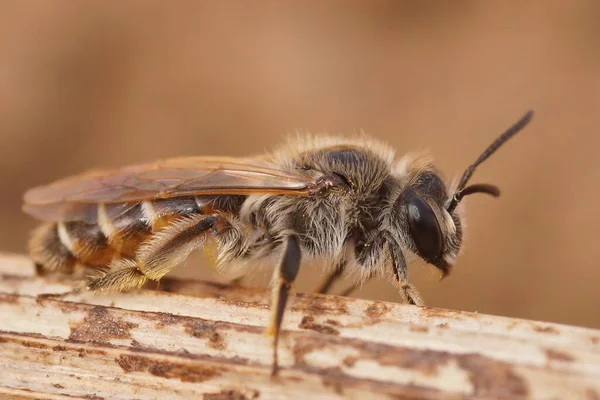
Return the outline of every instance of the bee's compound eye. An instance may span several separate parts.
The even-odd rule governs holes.
[[[442,235],[438,221],[431,207],[423,200],[415,195],[409,198],[407,202],[408,220],[410,231],[418,252],[421,257],[429,262],[437,261],[442,254],[443,246]]]

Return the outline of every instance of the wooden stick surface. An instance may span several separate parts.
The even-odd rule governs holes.
[[[70,292],[72,283],[37,277],[29,258],[0,253],[0,398],[31,399],[188,399],[192,398],[217,399],[388,399],[392,398],[445,399],[483,398],[600,399],[600,331],[590,329],[434,308],[312,294],[297,294],[285,317],[279,351],[281,369],[276,380],[270,377],[271,351],[268,338],[263,333],[268,317],[269,291],[191,281],[163,280],[160,291],[144,290],[133,293],[96,295],[86,292],[56,298],[43,295]]]

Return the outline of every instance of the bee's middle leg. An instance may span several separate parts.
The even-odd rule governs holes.
[[[374,278],[375,274],[375,272],[371,272],[364,280],[356,282],[347,288],[338,295],[343,296],[350,296],[353,292],[361,287],[361,286],[370,281]]]
[[[329,274],[325,280],[317,290],[316,292],[320,294],[327,294],[333,285],[344,273],[346,264],[345,261],[340,261],[336,266],[334,270]]]
[[[272,345],[273,347],[273,354],[272,375],[276,375],[278,368],[278,342],[281,326],[286,305],[291,287],[298,273],[301,260],[301,250],[296,236],[290,235],[285,240],[284,251],[279,266],[275,269],[273,277],[272,288],[271,315],[267,332],[273,339]]]
[[[176,266],[184,262],[191,252],[203,245],[207,235],[218,226],[230,226],[229,221],[222,215],[195,215],[176,222],[155,234],[140,246],[135,259],[124,259],[113,262],[108,269],[90,279],[87,286],[89,290],[108,290],[125,291],[143,286],[149,280],[159,280]]]

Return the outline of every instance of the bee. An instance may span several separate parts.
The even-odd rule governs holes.
[[[210,241],[215,245],[218,265],[245,270],[257,264],[275,265],[272,281],[271,315],[267,332],[272,336],[273,374],[277,371],[278,338],[286,304],[302,261],[323,266],[329,272],[318,292],[326,293],[334,282],[347,271],[357,273],[361,282],[376,276],[386,276],[392,279],[406,303],[421,306],[423,302],[416,288],[409,283],[406,256],[412,254],[439,269],[443,278],[449,273],[461,247],[463,232],[462,198],[477,193],[499,196],[499,188],[489,184],[467,184],[478,166],[530,122],[533,113],[529,111],[485,150],[454,185],[445,183],[427,155],[406,155],[396,161],[392,148],[373,139],[308,136],[296,138],[274,151],[262,156],[245,158],[207,157],[176,158],[112,170],[90,172],[29,190],[24,197],[23,211],[46,222],[33,232],[30,242],[30,253],[40,272],[74,273],[82,266],[95,272],[87,276],[86,287],[92,291],[126,291],[143,286],[148,280],[157,281],[186,259],[192,251],[203,247]]]

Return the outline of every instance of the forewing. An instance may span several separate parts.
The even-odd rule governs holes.
[[[259,193],[307,195],[315,180],[314,176],[303,175],[301,170],[297,173],[283,171],[265,160],[259,158],[243,159],[216,157],[187,157],[125,167],[117,170],[95,171],[57,181],[48,185],[30,189],[24,196],[24,211],[40,219],[48,221],[71,220],[94,221],[98,203],[111,204],[123,204],[124,209],[140,201],[195,195],[243,195]]]

